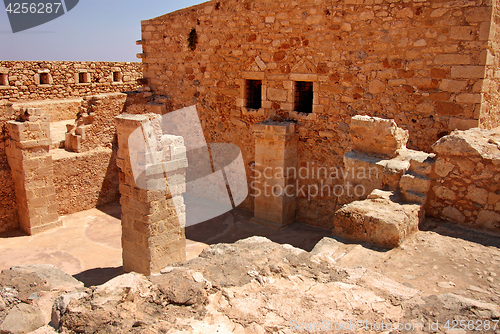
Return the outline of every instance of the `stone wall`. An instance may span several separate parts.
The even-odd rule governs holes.
[[[138,86],[137,79],[142,78],[141,63],[119,62],[82,62],[60,61],[0,61],[0,98],[11,101],[61,99],[110,92],[135,90]]]
[[[111,148],[116,139],[116,128],[114,122],[114,117],[121,114],[124,110],[126,105],[128,95],[124,93],[112,93],[88,96],[84,98],[80,111],[73,127],[66,135],[65,147],[76,152],[85,152],[100,147],[104,147]]]
[[[467,131],[456,131],[448,136],[444,137],[434,144],[433,148],[437,155],[427,211],[430,215],[474,227],[500,231],[500,132],[475,129],[471,129]]]
[[[86,128],[86,136],[81,145],[81,153],[74,153],[52,147],[49,152],[53,159],[54,171],[53,181],[55,188],[58,214],[67,214],[91,208],[106,203],[119,200],[118,181],[118,170],[116,166],[116,128],[114,122],[114,117],[120,114],[132,104],[141,111],[146,110],[145,106],[148,101],[148,93],[128,92],[127,94],[119,93],[102,94],[75,99],[48,101],[22,102],[0,102],[0,232],[14,230],[19,228],[18,206],[15,193],[11,169],[8,164],[5,152],[5,142],[9,139],[6,129],[6,122],[18,118],[17,112],[20,107],[39,107],[42,114],[50,116],[56,115],[60,119],[66,119],[68,124],[76,124],[80,121],[91,118],[91,122],[78,125]]]
[[[109,148],[105,149],[100,148],[95,150],[81,153],[74,153],[61,150],[54,150],[52,153],[54,168],[54,182],[58,205],[58,213],[61,215],[69,214],[93,208],[100,205],[107,203],[115,202],[119,200],[118,181],[118,169],[116,165],[116,152]]]
[[[489,1],[438,1],[398,2],[382,0],[306,1],[246,1],[225,0],[209,2],[142,22],[142,36],[144,75],[154,95],[168,96],[170,111],[196,104],[208,142],[231,142],[241,147],[249,176],[254,159],[252,125],[274,115],[297,121],[299,168],[342,167],[342,157],[351,147],[348,131],[348,120],[357,113],[394,119],[399,126],[409,131],[408,148],[431,152],[431,144],[454,129],[467,129],[478,125],[490,127],[496,117],[487,109],[494,104],[483,103],[483,94],[490,93],[489,102],[496,99],[494,91],[485,84],[485,61],[489,44],[492,7]],[[332,196],[316,196],[311,200],[304,196],[298,196],[298,220],[329,228],[336,208]],[[312,114],[302,114],[294,111],[294,81],[313,82]],[[245,79],[262,80],[262,105],[260,109],[245,108]],[[324,176],[300,179],[300,186],[343,183],[341,179],[329,180]],[[252,210],[253,206],[251,195],[242,207]]]
[[[0,233],[6,231],[13,230],[19,227],[19,225],[16,200],[12,173],[7,161],[7,157],[5,151],[5,145],[8,138],[6,127],[7,121],[14,120],[17,115],[14,115],[14,111],[12,110],[0,107]]]
[[[490,129],[495,127],[500,126],[500,97],[498,93],[500,85],[500,42],[500,6],[498,1],[493,1],[492,13],[492,17],[489,34],[488,45],[488,49],[481,55],[481,63],[486,64],[485,77],[483,84],[483,102],[481,108],[481,116],[480,123],[481,127]]]

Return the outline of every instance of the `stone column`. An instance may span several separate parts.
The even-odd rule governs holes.
[[[284,228],[295,220],[296,213],[296,185],[298,173],[298,163],[297,150],[298,136],[295,123],[291,122],[266,122],[255,124],[253,129],[255,138],[255,175],[251,186],[254,190],[254,221],[277,228]]]
[[[120,169],[119,186],[121,196],[122,214],[122,233],[123,267],[125,272],[133,271],[147,275],[158,272],[170,263],[185,260],[185,208],[182,195],[185,191],[185,169],[187,165],[186,153],[183,138],[178,136],[163,135],[161,128],[161,116],[153,114],[135,115],[123,114],[115,118],[118,138],[117,164]]]
[[[18,208],[18,212],[21,229],[31,235],[42,232],[53,227],[63,225],[58,218],[55,187],[53,183],[53,171],[52,158],[49,154],[49,148],[51,143],[50,132],[50,115],[41,115],[41,110],[33,108],[21,109],[20,121],[7,121],[7,130],[10,138],[6,147],[6,153],[9,165],[12,171]]]

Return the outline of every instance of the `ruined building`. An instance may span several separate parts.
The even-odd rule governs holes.
[[[432,143],[456,130],[475,128],[491,129],[499,125],[498,92],[499,10],[497,1],[417,1],[345,0],[341,1],[212,1],[142,22],[142,60],[146,82],[158,102],[164,102],[166,111],[196,104],[208,142],[229,142],[240,146],[246,164],[249,184],[254,180],[255,171],[270,166],[305,168],[310,172],[306,177],[283,181],[295,183],[297,188],[314,186],[318,189],[344,183],[344,177],[323,172],[332,168],[346,168],[343,157],[353,148],[349,133],[350,118],[356,115],[366,115],[395,120],[398,126],[408,131],[407,148],[432,153]],[[249,196],[242,207],[256,212],[257,219],[278,211],[283,212],[281,224],[294,220],[332,229],[335,211],[343,204],[354,199],[346,193],[339,193],[338,204],[335,195],[326,191],[311,197],[298,191],[292,205],[285,200],[270,207],[267,199],[258,205],[259,196]],[[272,126],[253,126],[269,118],[291,122],[285,131],[275,134]],[[277,150],[284,145],[286,154],[295,155],[297,159],[273,162],[269,159],[281,156]],[[496,204],[495,195],[490,202],[483,194],[480,206]],[[440,198],[441,188],[429,198]],[[445,197],[444,201],[457,200],[454,196]],[[429,212],[444,218],[436,209]],[[388,186],[387,182],[381,182],[380,187]],[[496,192],[496,188],[484,192]]]
[[[295,221],[330,229],[336,234],[393,248],[416,229],[425,215],[492,230],[500,230],[499,135],[494,129],[500,125],[498,98],[499,7],[497,1],[435,1],[343,0],[277,1],[224,0],[208,2],[142,22],[141,71],[134,64],[0,63],[3,135],[0,150],[1,185],[0,231],[20,227],[31,234],[58,225],[57,215],[74,212],[118,199],[121,194],[124,256],[124,268],[145,273],[155,272],[168,263],[184,259],[184,212],[175,212],[172,207],[182,204],[183,187],[152,191],[138,187],[133,174],[128,138],[138,128],[151,140],[151,149],[177,167],[162,171],[159,163],[157,177],[170,173],[183,180],[189,154],[187,139],[173,138],[161,128],[161,116],[194,105],[207,143],[230,143],[239,147],[243,159],[249,194],[239,208],[254,212],[254,222],[282,228]],[[290,189],[289,193],[264,195],[268,188]],[[126,93],[109,93],[136,89],[135,79],[139,79],[140,89]],[[371,205],[381,216],[362,211]],[[60,99],[49,105],[32,100]],[[393,223],[389,218],[400,217],[403,222]]]

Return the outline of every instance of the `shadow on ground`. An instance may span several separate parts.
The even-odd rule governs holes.
[[[324,229],[295,222],[285,229],[280,230],[255,223],[250,221],[253,216],[252,212],[239,209],[233,209],[233,210],[220,216],[204,222],[191,226],[186,227],[186,238],[195,241],[207,244],[228,243],[233,243],[239,240],[254,236],[260,236],[265,237],[277,243],[284,244],[288,244],[306,251],[311,251],[317,243],[324,237],[331,235],[331,230]]]
[[[112,279],[124,273],[122,265],[119,267],[97,268],[89,269],[77,274],[73,275],[74,278],[84,283],[85,287],[95,286],[103,284]]]
[[[432,218],[426,218],[424,222],[418,227],[422,231],[431,231],[441,235],[464,240],[480,244],[484,246],[490,246],[500,248],[500,233],[489,231],[483,231],[471,229],[470,227],[463,227],[457,224],[459,223],[454,223]]]

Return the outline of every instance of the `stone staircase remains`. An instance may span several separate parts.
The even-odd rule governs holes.
[[[344,155],[344,161],[346,169],[358,171],[363,170],[371,172],[362,174],[362,178],[357,178],[358,173],[348,173],[345,182],[349,182],[354,186],[362,185],[365,190],[364,195],[353,202],[344,206],[336,212],[333,231],[334,235],[360,242],[368,242],[384,247],[391,248],[399,246],[408,236],[417,231],[420,223],[425,215],[424,209],[427,199],[427,194],[430,188],[430,176],[433,167],[435,155],[407,149],[408,131],[398,128],[393,120],[358,115],[351,119],[351,135],[354,145],[354,150]]]

